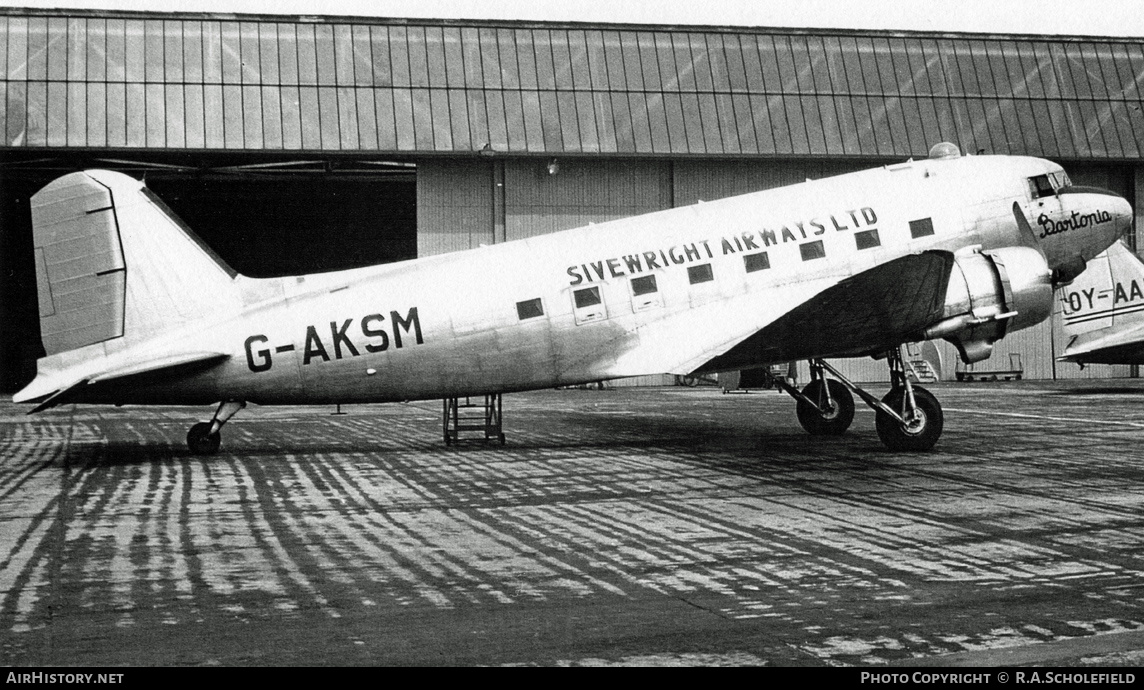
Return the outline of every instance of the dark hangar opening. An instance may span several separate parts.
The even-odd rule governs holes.
[[[253,277],[269,277],[324,272],[416,258],[416,185],[412,178],[399,180],[344,179],[240,179],[213,177],[147,179],[148,186],[193,230],[239,273]]]

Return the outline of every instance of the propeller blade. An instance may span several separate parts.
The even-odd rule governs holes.
[[[1018,202],[1014,202],[1012,207],[1014,216],[1017,224],[1022,244],[1036,249],[1043,254],[1042,250],[1034,232],[1026,217],[1022,211]]]

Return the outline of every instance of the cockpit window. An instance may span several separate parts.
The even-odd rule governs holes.
[[[1056,191],[1051,182],[1048,175],[1038,175],[1029,179],[1031,190],[1032,198],[1035,199],[1053,195]]]
[[[1035,199],[1053,195],[1061,189],[1065,187],[1071,186],[1071,181],[1066,173],[1062,170],[1029,178],[1030,190],[1032,198]]]

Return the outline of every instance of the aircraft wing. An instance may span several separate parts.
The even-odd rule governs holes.
[[[122,384],[134,381],[142,377],[172,375],[192,369],[208,368],[228,358],[229,354],[214,352],[190,352],[166,355],[134,362],[101,370],[94,370],[77,373],[73,367],[57,373],[41,374],[28,386],[14,396],[13,401],[18,403],[42,400],[29,414],[33,414],[67,402],[81,390],[90,385]]]
[[[812,357],[874,355],[907,341],[919,339],[923,330],[942,318],[947,287],[954,262],[954,256],[948,252],[928,251],[890,261],[840,281],[805,300],[753,334],[722,352],[713,354],[697,371],[719,371]]]

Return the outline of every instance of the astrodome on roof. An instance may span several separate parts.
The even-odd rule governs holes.
[[[931,147],[928,154],[929,159],[941,160],[957,158],[961,156],[960,150],[955,144],[948,142],[940,142]]]

